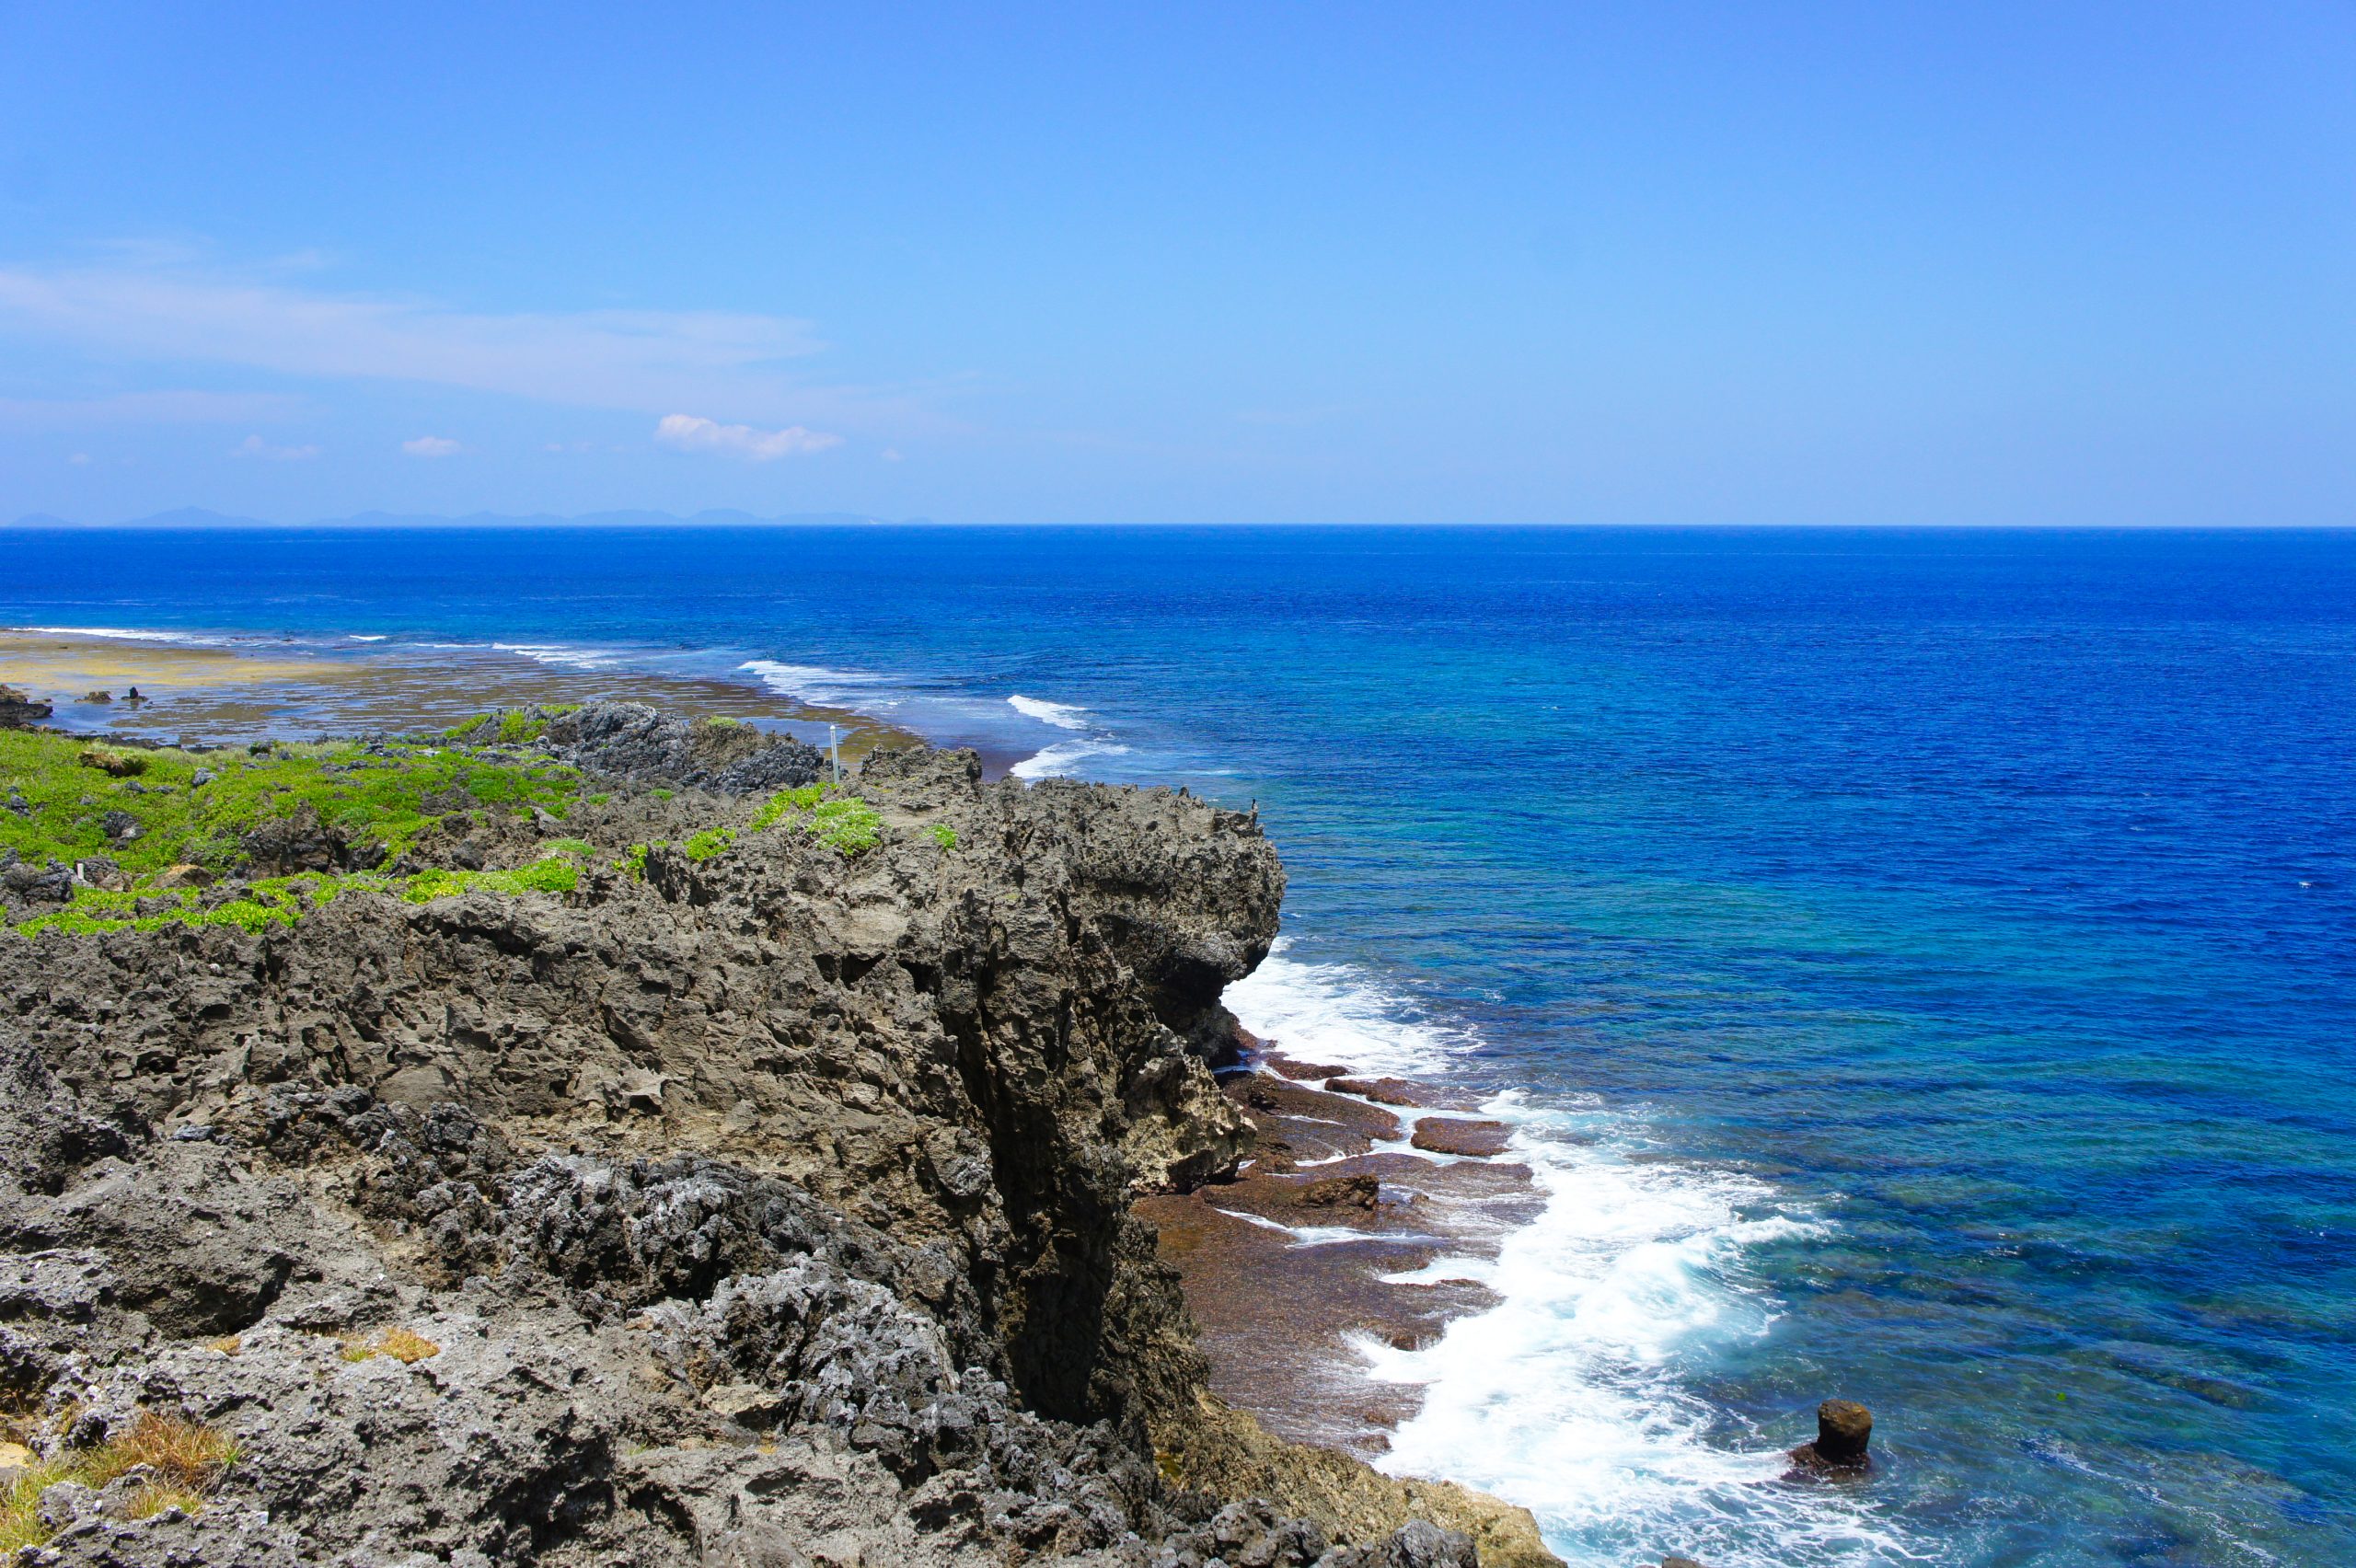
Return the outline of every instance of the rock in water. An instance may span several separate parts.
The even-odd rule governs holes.
[[[1510,1129],[1507,1124],[1496,1121],[1443,1118],[1426,1118],[1418,1123],[1410,1142],[1414,1147],[1432,1152],[1471,1157],[1486,1157],[1503,1153],[1509,1145]]]
[[[51,704],[37,700],[19,689],[0,683],[0,729],[16,728],[29,728],[52,716],[53,709]]]
[[[1793,1450],[1790,1456],[1798,1466],[1816,1471],[1861,1471],[1870,1467],[1868,1449],[1873,1421],[1869,1409],[1854,1401],[1835,1399],[1824,1401],[1819,1408],[1819,1435],[1815,1441]]]

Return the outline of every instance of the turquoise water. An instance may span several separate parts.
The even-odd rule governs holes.
[[[1449,1073],[1519,1096],[1553,1201],[1493,1276],[1507,1303],[1421,1359],[1372,1366],[1429,1387],[1397,1462],[1485,1483],[1531,1505],[1573,1562],[1622,1564],[1687,1551],[1712,1563],[2232,1564],[2344,1561],[2356,1540],[2356,533],[855,529],[762,534],[11,535],[0,622],[532,645],[539,657],[722,675],[872,707],[930,732],[1034,757],[1023,770],[1177,784],[1258,808],[1292,869],[1286,947],[1239,999],[1288,1033],[1430,1056]],[[1773,1458],[1833,1393],[1873,1405],[1884,1469],[1862,1488],[1787,1486]]]

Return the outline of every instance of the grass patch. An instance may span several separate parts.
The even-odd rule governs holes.
[[[947,824],[937,823],[928,825],[927,832],[936,844],[944,850],[953,850],[957,847],[958,837],[954,828]]]
[[[68,1451],[23,1468],[0,1499],[0,1557],[45,1543],[53,1533],[39,1516],[40,1492],[60,1482],[72,1482],[97,1490],[144,1465],[155,1473],[130,1501],[125,1515],[133,1519],[151,1517],[175,1507],[191,1513],[201,1508],[237,1459],[237,1445],[225,1435],[175,1415],[144,1411],[126,1432],[93,1447]]]
[[[685,840],[684,850],[689,860],[700,862],[713,859],[722,853],[733,843],[734,830],[721,826],[698,832]]]
[[[124,1511],[125,1518],[134,1521],[148,1519],[176,1508],[183,1514],[193,1514],[204,1506],[207,1500],[203,1495],[191,1490],[164,1483],[150,1482],[140,1490]]]
[[[849,859],[879,843],[883,823],[880,814],[864,801],[851,797],[826,799],[826,786],[815,784],[777,791],[756,813],[747,829],[754,831],[795,825]]]
[[[809,831],[818,839],[849,859],[872,847],[880,840],[882,816],[864,801],[849,799],[824,801],[811,812]]]
[[[555,855],[510,870],[432,870],[402,876],[374,872],[300,874],[255,882],[241,888],[240,895],[210,908],[200,905],[198,890],[178,889],[143,894],[79,889],[66,908],[17,922],[15,929],[29,937],[47,932],[92,937],[126,929],[151,931],[172,926],[232,927],[255,933],[275,925],[286,925],[351,892],[375,892],[417,905],[476,891],[513,895],[537,892],[568,894],[578,891],[582,867],[573,858]]]
[[[48,856],[66,863],[101,854],[114,859],[136,882],[184,862],[222,875],[242,860],[241,838],[271,821],[294,817],[307,804],[325,824],[359,841],[381,846],[387,861],[409,849],[442,815],[464,804],[539,807],[561,817],[582,793],[579,770],[553,762],[495,761],[458,750],[395,744],[375,752],[354,742],[277,745],[265,752],[190,753],[168,747],[135,754],[145,765],[138,776],[118,776],[79,764],[82,744],[69,737],[28,732],[0,732],[0,773],[26,800],[28,813],[0,813],[0,845],[35,862]]]
[[[185,752],[175,748],[107,753],[138,761],[136,772],[83,763],[91,749],[74,738],[28,732],[0,732],[0,776],[26,801],[27,813],[0,812],[0,846],[36,864],[107,856],[133,883],[127,894],[79,888],[68,907],[19,924],[19,930],[50,929],[83,935],[177,924],[231,925],[252,930],[289,919],[347,886],[376,886],[417,901],[478,885],[511,891],[572,890],[557,872],[534,867],[515,872],[450,873],[475,880],[444,883],[425,894],[378,872],[328,878],[306,897],[294,897],[294,879],[266,880],[230,903],[200,908],[191,889],[161,887],[156,880],[172,866],[191,864],[225,878],[244,860],[243,838],[267,824],[308,812],[352,842],[375,846],[388,866],[445,816],[489,807],[563,816],[581,795],[579,770],[549,761],[493,760],[462,750],[397,743],[373,748],[352,742],[272,745],[263,751]]]
[[[816,783],[803,787],[782,790],[773,794],[756,813],[748,825],[748,831],[760,831],[772,827],[790,814],[809,812],[824,798],[825,787]]]

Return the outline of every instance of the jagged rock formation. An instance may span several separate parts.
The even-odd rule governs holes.
[[[1491,1562],[1546,1561],[1525,1516],[1452,1488],[1401,1486],[1342,1458],[1283,1446],[1207,1397],[1184,1304],[1129,1202],[1231,1171],[1251,1134],[1207,1066],[1235,1036],[1218,994],[1265,954],[1284,880],[1253,821],[1170,792],[982,783],[971,753],[879,753],[859,786],[883,820],[879,843],[849,857],[805,832],[745,830],[755,801],[617,790],[563,824],[602,851],[572,894],[472,893],[421,905],[351,892],[288,927],[0,936],[0,1394],[42,1444],[85,1444],[160,1409],[233,1435],[240,1455],[203,1507],[133,1518],[120,1487],[51,1486],[44,1563],[714,1564],[1097,1562],[1404,1568],[1473,1562],[1477,1534]],[[617,777],[660,777],[662,730],[592,715],[552,744],[599,745]],[[698,814],[745,831],[703,859],[658,844],[634,870],[601,857]],[[760,746],[681,770],[727,790],[791,758]],[[486,826],[476,857],[522,854],[514,823]]]
[[[683,784],[734,795],[810,783],[822,777],[827,765],[815,747],[742,724],[687,721],[637,702],[600,702],[575,709],[529,710],[548,716],[533,744],[538,749],[607,776],[656,784]]]

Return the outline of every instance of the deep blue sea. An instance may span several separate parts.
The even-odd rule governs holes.
[[[1285,945],[1236,998],[1246,1019],[1303,1051],[1414,1060],[1508,1095],[1550,1200],[1486,1274],[1504,1302],[1422,1353],[1369,1349],[1369,1373],[1427,1385],[1391,1463],[1486,1485],[1531,1506],[1572,1563],[1628,1565],[1682,1551],[1716,1568],[1842,1563],[2321,1565],[2356,1557],[2356,533],[926,528],[771,532],[8,534],[0,564],[0,622],[528,645],[536,656],[726,676],[864,707],[930,733],[1036,756],[1023,770],[1173,784],[1258,809],[1291,869]],[[1872,1405],[1883,1470],[1863,1486],[1794,1486],[1775,1479],[1828,1394]]]

